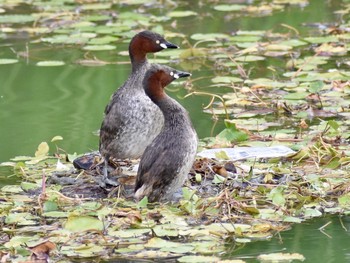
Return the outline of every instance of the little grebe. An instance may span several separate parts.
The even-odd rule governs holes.
[[[167,48],[178,48],[178,46],[168,42],[160,35],[156,33],[148,31],[142,31],[134,36],[129,45],[129,54],[132,66],[132,71],[129,77],[123,85],[113,94],[109,103],[105,109],[105,115],[101,126],[99,148],[101,154],[105,160],[105,166],[104,175],[107,176],[107,164],[110,157],[118,159],[135,158],[139,158],[142,154],[149,143],[155,138],[162,128],[164,120],[161,112],[158,108],[146,95],[142,85],[145,74],[151,65],[147,60],[146,53],[155,53]]]
[[[187,111],[176,101],[168,96],[164,91],[164,87],[171,83],[175,79],[182,77],[190,76],[190,73],[178,71],[169,67],[161,65],[152,65],[146,74],[143,84],[146,93],[162,112],[164,117],[164,125],[161,131],[155,139],[147,147],[142,156],[138,170],[135,188],[135,199],[139,200],[147,195],[149,202],[162,201],[168,201],[172,200],[176,191],[179,190],[186,179],[191,168],[195,157],[198,143],[197,135],[193,127]]]

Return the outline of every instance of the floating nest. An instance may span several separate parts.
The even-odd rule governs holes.
[[[103,160],[98,152],[92,152],[77,158],[73,161],[74,168],[69,170],[53,172],[47,181],[47,185],[61,185],[61,193],[68,197],[91,198],[102,198],[121,197],[129,200],[133,200],[133,193],[137,172],[138,164],[138,160],[113,160],[109,163],[108,168],[109,178],[108,183],[104,182],[103,174],[104,164]],[[256,176],[249,175],[249,171],[245,171],[246,167],[236,167],[233,161],[222,161],[210,158],[197,158],[195,161],[189,174],[189,179],[184,185],[197,192],[195,193],[202,198],[206,198],[216,196],[224,189],[227,191],[242,191],[254,188],[262,184],[266,184],[266,176],[263,172]],[[275,174],[269,177],[268,183],[276,185],[285,184],[293,180],[296,180],[295,176]]]

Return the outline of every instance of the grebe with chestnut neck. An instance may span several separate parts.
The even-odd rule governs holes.
[[[143,153],[138,170],[135,188],[135,199],[139,200],[146,196],[149,202],[164,201],[173,201],[176,193],[181,187],[185,181],[192,166],[195,158],[198,142],[196,131],[194,129],[187,111],[175,100],[170,97],[164,92],[164,88],[174,80],[178,78],[190,76],[190,73],[179,71],[163,65],[152,65],[146,73],[143,84],[146,94],[161,111],[164,117],[164,125],[161,131]]]

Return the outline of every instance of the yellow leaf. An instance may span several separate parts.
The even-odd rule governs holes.
[[[63,137],[61,136],[56,136],[52,138],[51,141],[51,142],[60,141],[58,140],[63,140]]]
[[[38,147],[37,151],[35,153],[35,157],[42,157],[47,155],[49,151],[49,147],[47,143],[48,142],[41,142]]]

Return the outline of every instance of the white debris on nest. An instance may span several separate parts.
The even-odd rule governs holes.
[[[224,151],[229,158],[229,159],[234,161],[239,160],[251,158],[273,158],[284,157],[289,156],[295,154],[295,151],[286,146],[278,145],[279,146],[261,147],[247,147],[225,148],[207,149],[202,151],[197,154],[197,156],[208,158],[214,158],[218,159],[219,153]]]

